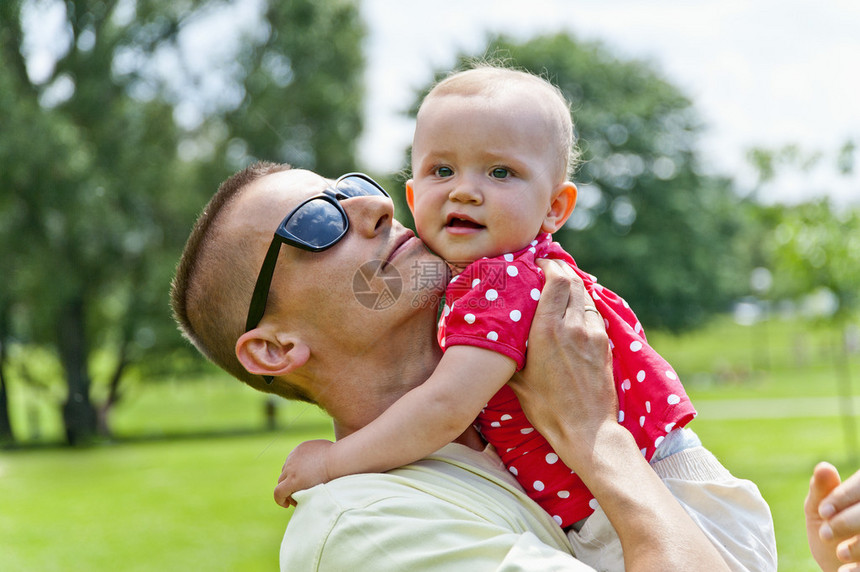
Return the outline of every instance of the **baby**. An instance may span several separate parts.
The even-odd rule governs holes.
[[[507,381],[524,366],[528,333],[545,278],[534,261],[544,257],[566,261],[583,280],[595,306],[585,309],[602,315],[612,347],[614,376],[619,402],[619,422],[632,433],[647,460],[687,447],[678,430],[695,417],[694,410],[672,367],[647,344],[640,324],[626,302],[577,268],[574,259],[550,238],[567,220],[575,205],[578,190],[567,178],[574,150],[570,108],[559,90],[543,79],[523,72],[493,67],[479,67],[452,75],[435,86],[424,100],[418,113],[412,152],[412,179],[406,183],[406,195],[419,235],[428,247],[445,259],[455,275],[448,287],[438,329],[438,341],[444,353],[431,378],[396,401],[380,418],[342,440],[312,448],[299,448],[288,457],[277,489],[290,493],[343,475],[388,470],[421,459],[449,443],[474,423],[527,493],[564,528],[589,516],[598,505],[577,475],[561,462],[544,438],[529,423]],[[674,429],[671,451],[662,443]]]

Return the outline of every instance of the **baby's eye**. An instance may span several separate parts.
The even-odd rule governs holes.
[[[501,167],[495,167],[491,172],[491,177],[499,179],[503,179],[509,176],[509,169]]]
[[[449,177],[453,175],[453,170],[449,167],[445,166],[441,166],[436,169],[436,175],[440,177]]]

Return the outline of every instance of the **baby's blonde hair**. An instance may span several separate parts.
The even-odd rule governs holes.
[[[448,95],[472,96],[483,95],[491,95],[513,86],[533,88],[537,94],[544,93],[551,115],[550,119],[554,129],[555,147],[558,151],[558,159],[560,180],[571,178],[579,158],[579,152],[575,144],[569,103],[564,96],[560,89],[544,78],[531,73],[489,63],[479,63],[468,69],[455,72],[440,81],[434,86],[423,100],[422,105],[433,98]],[[422,114],[419,106],[418,117]]]

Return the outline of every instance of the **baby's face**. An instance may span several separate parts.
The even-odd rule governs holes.
[[[547,115],[527,97],[504,94],[490,97],[447,95],[432,98],[423,104],[416,127],[412,153],[413,178],[408,184],[413,194],[411,203],[418,234],[430,248],[450,262],[460,266],[480,258],[495,256],[525,248],[540,231],[549,210],[554,189],[563,179]]]

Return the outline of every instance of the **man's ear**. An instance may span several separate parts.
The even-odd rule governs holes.
[[[413,179],[408,179],[405,186],[405,191],[407,204],[414,217],[415,210],[414,207],[414,198]]]
[[[552,234],[562,227],[571,214],[575,206],[577,198],[577,188],[572,182],[566,181],[556,187],[553,192],[553,197],[546,216],[541,227],[541,231]]]
[[[287,334],[273,334],[263,328],[258,327],[243,334],[237,341],[235,350],[237,358],[246,370],[251,373],[267,376],[280,376],[285,375],[304,365],[308,361],[310,354],[310,348],[300,340]]]

